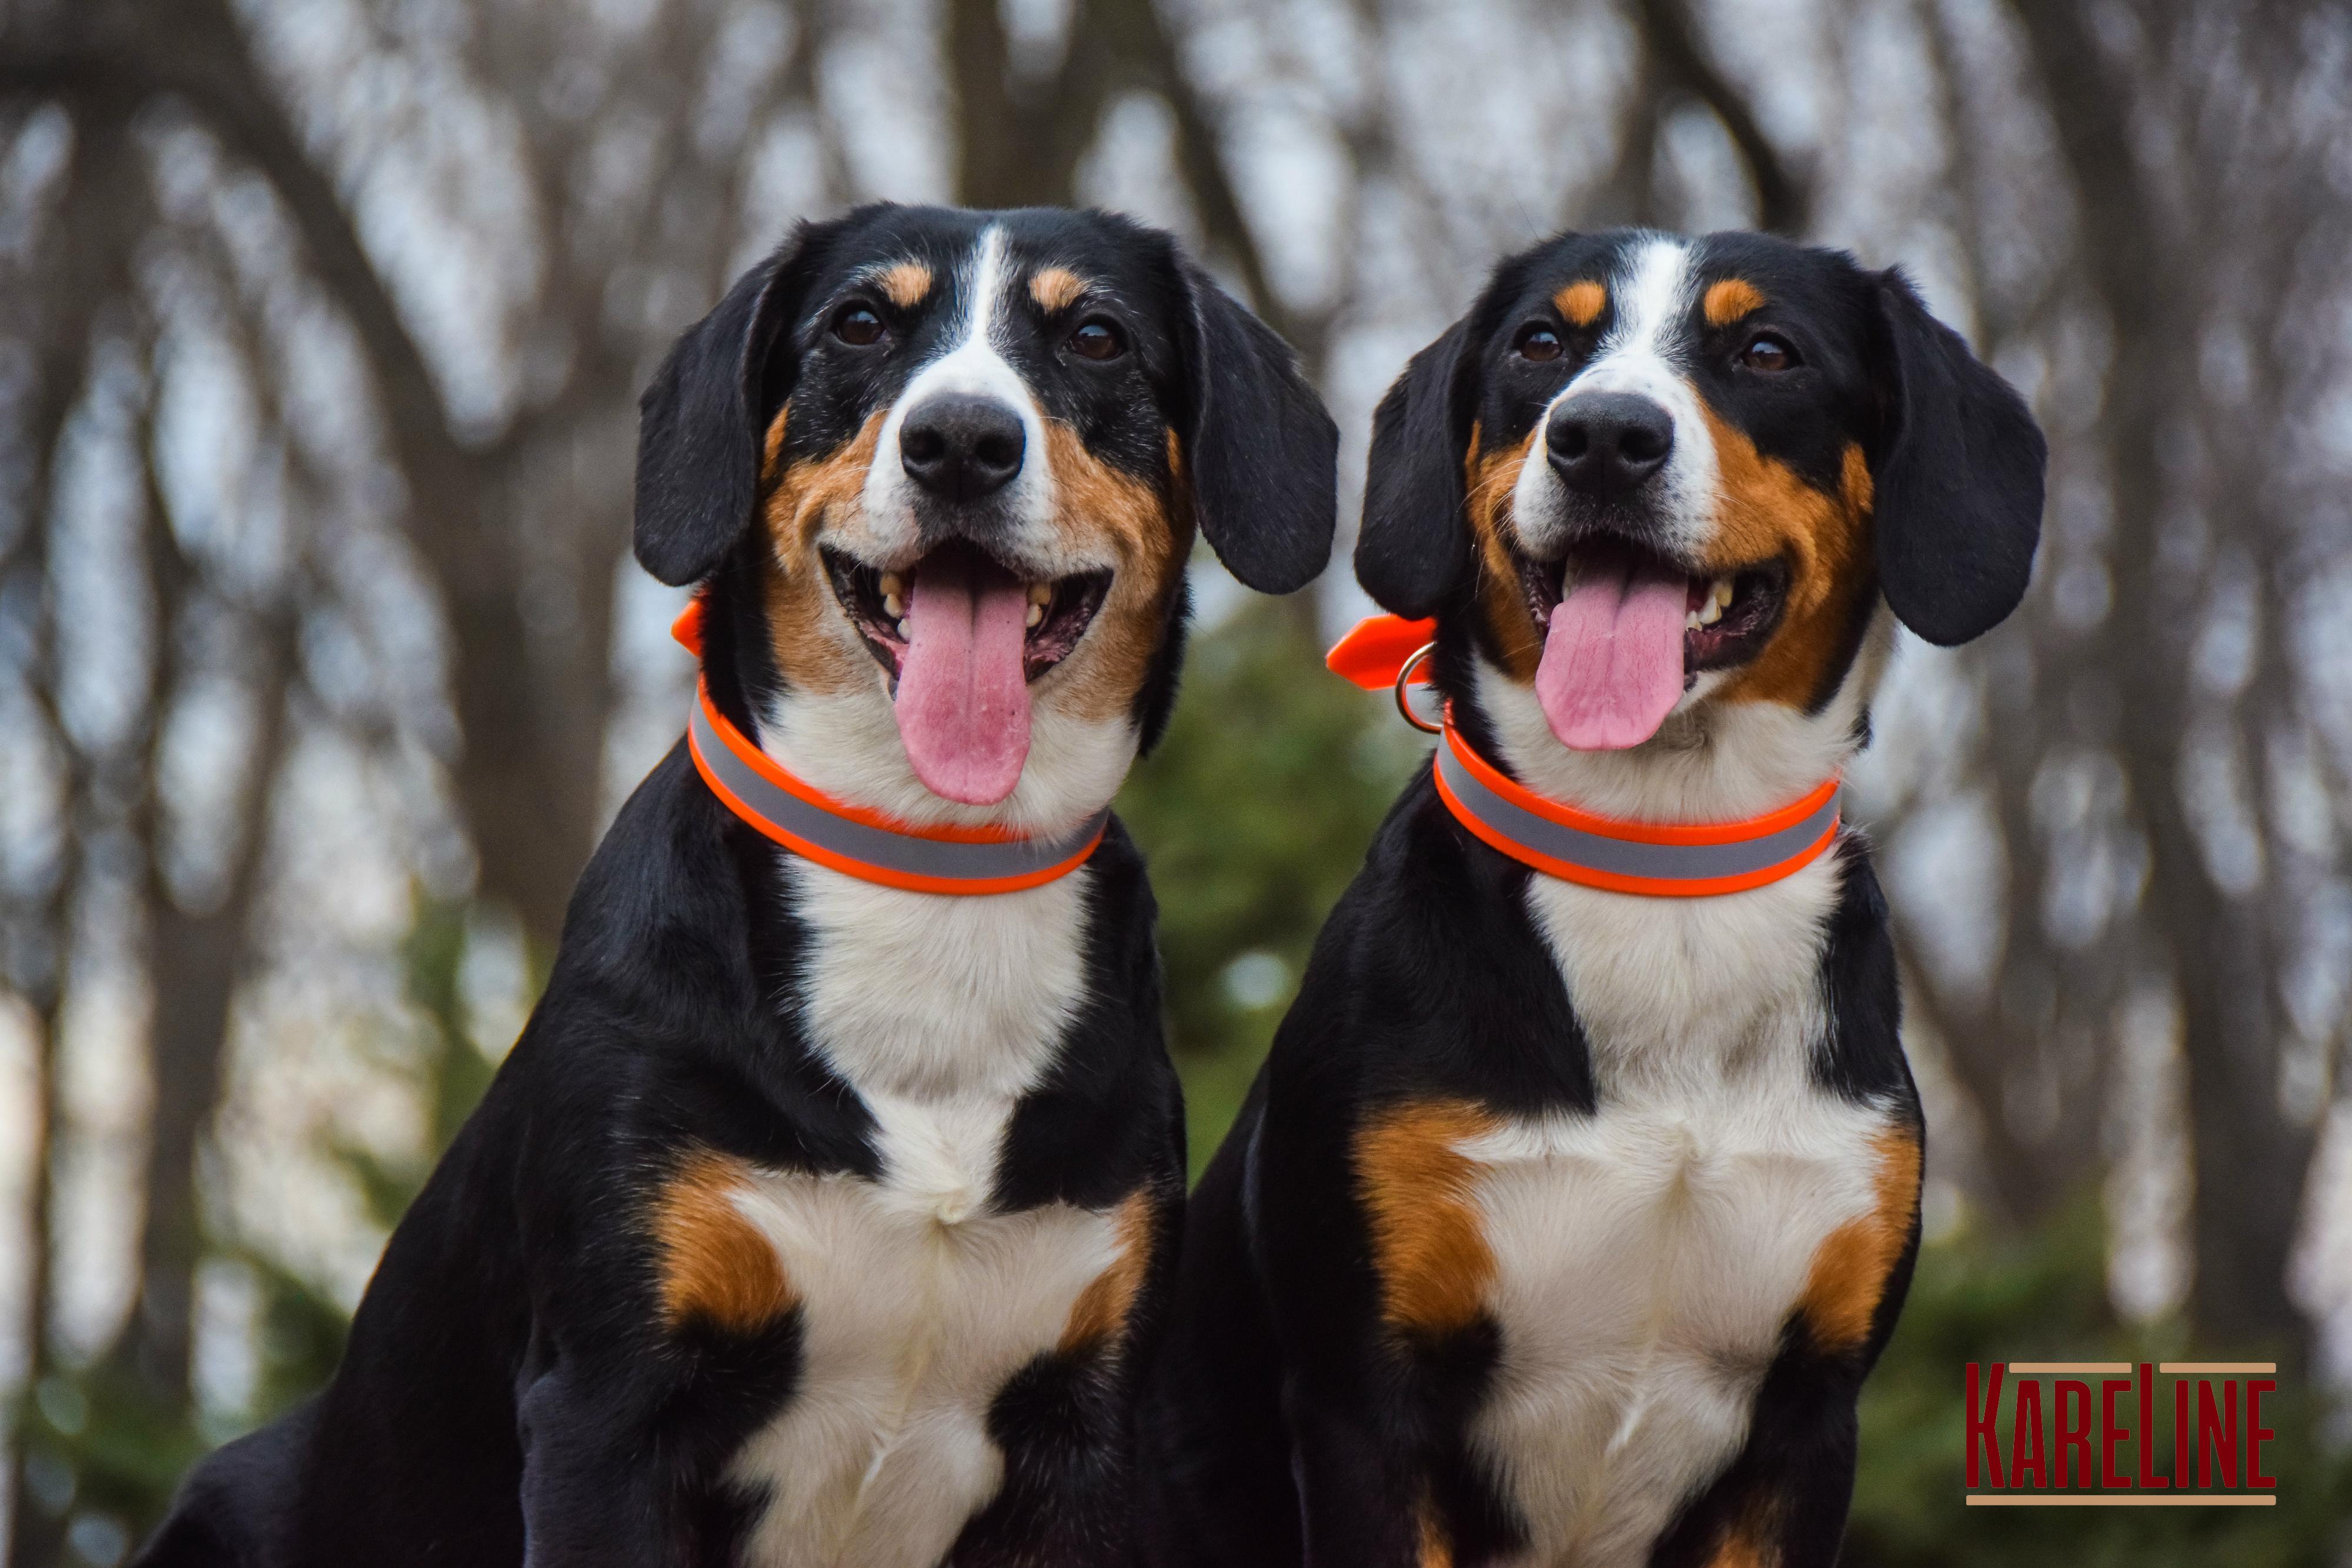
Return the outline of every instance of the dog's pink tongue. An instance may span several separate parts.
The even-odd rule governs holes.
[[[1032,716],[1023,663],[1027,599],[1022,583],[997,566],[944,550],[924,562],[913,577],[906,612],[909,643],[901,661],[895,703],[895,717],[915,773],[927,789],[944,798],[971,804],[992,804],[1006,799],[1019,780],[1030,743]]]
[[[1684,638],[1687,596],[1686,579],[1643,571],[1627,563],[1608,562],[1586,570],[1553,611],[1536,680],[1536,692],[1553,734],[1564,746],[1581,750],[1619,749],[1639,745],[1654,734],[1684,690]]]

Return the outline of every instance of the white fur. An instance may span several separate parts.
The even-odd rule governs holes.
[[[1672,451],[1655,483],[1660,486],[1659,518],[1667,530],[1657,542],[1665,552],[1702,555],[1711,526],[1717,469],[1712,437],[1682,364],[1681,328],[1692,307],[1691,248],[1687,241],[1659,235],[1628,249],[1621,270],[1608,285],[1615,316],[1594,356],[1547,406],[1538,422],[1536,443],[1513,487],[1511,515],[1523,547],[1537,559],[1555,559],[1567,542],[1561,535],[1567,522],[1562,488],[1547,458],[1550,413],[1562,402],[1580,393],[1608,392],[1644,395],[1666,410],[1675,430]]]
[[[919,825],[997,826],[1045,837],[1068,831],[1103,808],[1117,791],[1135,757],[1138,737],[1127,719],[1088,720],[1065,711],[1056,695],[1091,651],[1083,638],[1076,652],[1033,682],[1031,749],[1012,795],[993,805],[969,805],[935,796],[916,776],[893,716],[887,676],[876,665],[870,681],[836,694],[789,692],[761,715],[760,743],[779,763],[829,794]],[[1003,355],[998,334],[1007,294],[1018,281],[1005,263],[1005,235],[994,225],[982,231],[960,269],[963,315],[944,352],[917,371],[888,411],[854,518],[827,518],[826,538],[855,522],[858,555],[872,561],[909,561],[919,551],[914,494],[901,460],[898,437],[908,412],[936,392],[967,392],[997,397],[1019,413],[1027,440],[1023,468],[1007,490],[1013,526],[1001,546],[1032,581],[1116,567],[1109,545],[1054,527],[1057,503],[1043,413],[1030,387]],[[860,668],[872,664],[845,613],[835,606],[824,628]]]
[[[768,1498],[747,1542],[745,1562],[771,1568],[929,1568],[1001,1485],[1003,1458],[986,1434],[987,1406],[1012,1372],[1056,1343],[1078,1294],[1118,1257],[1114,1218],[1061,1204],[1006,1214],[991,1207],[996,1168],[1013,1107],[1049,1070],[1063,1030],[1082,1002],[1087,870],[1027,892],[975,898],[912,894],[864,883],[803,861],[786,861],[796,909],[814,935],[806,988],[796,1002],[812,1040],[877,1118],[882,1177],[766,1173],[735,1196],[738,1208],[773,1245],[805,1314],[803,1378],[790,1402],[735,1458],[730,1478]]]
[[[1475,1191],[1499,1272],[1489,1303],[1502,1332],[1493,1392],[1472,1425],[1472,1444],[1529,1532],[1528,1548],[1507,1561],[1518,1568],[1637,1568],[1680,1508],[1734,1456],[1746,1437],[1748,1410],[1822,1239],[1874,1206],[1871,1134],[1885,1124],[1883,1113],[1811,1091],[1804,1069],[1823,1017],[1817,998],[1784,993],[1745,1021],[1660,1053],[1618,1040],[1595,1052],[1602,1084],[1599,1113],[1522,1121],[1462,1145],[1481,1168]]]
[[[936,393],[967,393],[996,400],[1017,413],[1024,431],[1024,461],[1000,497],[1013,525],[1003,544],[1008,554],[1042,566],[1054,561],[1053,576],[1108,564],[1063,565],[1055,559],[1066,551],[1051,525],[1055,510],[1055,488],[1046,452],[1045,415],[1026,382],[1007,360],[996,331],[1012,276],[1004,265],[1005,235],[1000,226],[984,228],[959,274],[964,314],[946,351],[914,373],[887,415],[862,496],[863,511],[886,559],[911,559],[917,552],[916,487],[903,468],[898,440],[908,414]]]
[[[1535,875],[1525,894],[1591,1043],[1597,1112],[1523,1121],[1463,1145],[1481,1168],[1475,1188],[1499,1277],[1489,1304],[1502,1330],[1496,1390],[1473,1424],[1473,1442],[1531,1534],[1513,1568],[1635,1568],[1678,1511],[1746,1441],[1748,1409],[1822,1239],[1875,1203],[1874,1136],[1888,1126],[1887,1108],[1853,1104],[1816,1087],[1811,1065],[1830,1025],[1819,975],[1826,925],[1843,892],[1839,859],[1827,853],[1788,878],[1738,894],[1691,899],[1624,895]],[[1622,751],[1574,751],[1558,743],[1531,689],[1481,661],[1474,678],[1503,763],[1536,792],[1610,816],[1655,822],[1721,822],[1757,816],[1797,800],[1850,760],[1856,727],[1892,646],[1892,621],[1881,607],[1843,687],[1816,715],[1776,703],[1715,703],[1726,674],[1701,677],[1651,740]],[[1714,517],[1715,455],[1689,388],[1674,370],[1667,331],[1690,305],[1683,246],[1661,239],[1639,249],[1613,288],[1619,320],[1595,362],[1568,392],[1600,384],[1655,397],[1676,420],[1667,511],[1691,554],[1704,556]],[[1513,502],[1523,538],[1556,522],[1557,481],[1539,459],[1525,465]]]

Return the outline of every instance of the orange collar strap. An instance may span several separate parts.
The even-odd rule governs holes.
[[[762,835],[809,860],[860,880],[909,891],[955,895],[1007,893],[1042,885],[1074,872],[1089,858],[1108,828],[1108,807],[1070,832],[1053,839],[1026,838],[998,828],[921,827],[835,799],[780,766],[718,711],[700,678],[688,731],[689,753],[705,784],[734,814]],[[673,626],[673,636],[699,657],[702,603],[698,597]]]
[[[1781,880],[1812,862],[1833,842],[1841,822],[1842,781],[1833,776],[1794,802],[1754,819],[1723,823],[1649,823],[1601,816],[1542,796],[1512,780],[1475,751],[1454,728],[1449,712],[1433,764],[1436,788],[1446,807],[1466,830],[1500,852],[1548,875],[1586,886],[1649,896],[1690,897],[1740,892]],[[1433,631],[1432,624],[1376,616],[1360,624],[1337,645],[1326,663],[1336,672],[1371,690],[1401,682]]]

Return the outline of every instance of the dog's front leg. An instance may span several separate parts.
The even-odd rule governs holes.
[[[525,1531],[525,1568],[688,1568],[697,1558],[681,1504],[687,1478],[675,1473],[681,1457],[666,1451],[644,1416],[642,1394],[628,1369],[591,1377],[581,1364],[560,1358],[524,1383],[517,1409],[524,1456],[521,1500]]]
[[[1415,1444],[1401,1409],[1381,1410],[1361,1396],[1362,1384],[1346,1394],[1295,1375],[1284,1387],[1285,1416],[1291,1435],[1294,1479],[1298,1486],[1305,1568],[1416,1568],[1428,1559],[1423,1550],[1426,1486],[1411,1457]]]

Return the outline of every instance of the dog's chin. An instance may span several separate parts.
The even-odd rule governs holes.
[[[969,542],[955,539],[898,566],[873,564],[842,548],[822,543],[819,549],[835,600],[867,653],[882,669],[893,691],[902,673],[911,637],[905,620],[916,582],[926,567],[998,573],[1021,582],[1029,607],[1022,653],[1023,678],[1031,684],[1071,656],[1103,607],[1114,574],[1106,569],[1057,576],[1042,575]]]

